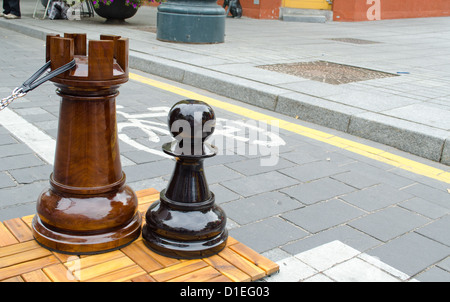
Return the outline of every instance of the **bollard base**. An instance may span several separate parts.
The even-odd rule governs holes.
[[[187,2],[187,4],[166,2],[161,4],[158,8],[157,19],[157,39],[162,41],[171,42],[206,44],[223,43],[225,35],[225,12],[223,8],[214,3],[205,6],[193,5]]]

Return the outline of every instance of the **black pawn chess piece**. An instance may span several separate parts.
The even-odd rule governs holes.
[[[162,148],[164,152],[176,158],[175,168],[167,187],[160,192],[160,199],[152,204],[146,212],[146,223],[141,231],[145,243],[151,250],[166,256],[182,259],[197,259],[211,256],[218,253],[225,247],[228,236],[226,225],[226,216],[222,209],[216,205],[214,193],[209,190],[204,171],[203,164],[204,159],[216,155],[217,149],[204,141],[213,134],[215,126],[215,113],[209,105],[203,102],[194,100],[186,100],[176,103],[170,110],[168,117],[168,126],[176,141],[164,144]]]

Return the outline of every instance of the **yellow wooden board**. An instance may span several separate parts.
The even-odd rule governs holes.
[[[283,0],[282,4],[284,8],[285,7],[293,8],[306,9],[312,9],[327,10],[331,10],[332,6],[328,1],[324,0]]]
[[[128,281],[137,282],[243,282],[254,281],[279,271],[279,266],[233,238],[229,237],[226,248],[218,254],[204,259],[184,260],[162,256],[152,251],[145,246],[141,237],[129,245],[118,250],[94,255],[67,255],[48,250],[38,244],[31,235],[31,223],[33,215],[0,222],[0,281],[5,282],[124,282]],[[150,204],[159,198],[159,192],[153,188],[136,192],[139,202],[139,210],[144,214]]]

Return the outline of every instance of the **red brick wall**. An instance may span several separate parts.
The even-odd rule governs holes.
[[[429,17],[446,16],[450,16],[450,0],[333,0],[333,17],[335,21],[365,21],[369,20],[409,18]]]

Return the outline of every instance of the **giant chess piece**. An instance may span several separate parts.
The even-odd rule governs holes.
[[[141,229],[141,217],[137,209],[137,197],[131,188],[125,184],[125,175],[122,171],[117,133],[115,98],[118,94],[118,86],[128,81],[128,39],[117,36],[101,36],[99,41],[90,40],[87,46],[86,34],[65,34],[65,36],[53,35],[47,36],[47,61],[51,60],[51,69],[53,70],[75,59],[77,67],[52,79],[57,88],[57,93],[61,98],[58,131],[53,172],[50,176],[50,187],[41,194],[37,201],[37,213],[32,222],[32,232],[38,243],[52,250],[70,254],[88,254],[104,252],[116,249],[128,244],[139,237]]]
[[[169,129],[176,140],[163,145],[163,151],[176,158],[176,162],[174,171],[166,189],[160,191],[160,199],[151,205],[146,213],[146,223],[143,227],[142,234],[145,244],[151,249],[160,254],[174,258],[189,259],[204,258],[218,253],[225,247],[228,234],[226,227],[226,216],[222,209],[215,204],[215,196],[209,189],[204,172],[203,163],[204,159],[216,155],[217,149],[204,141],[213,134],[215,126],[215,114],[211,107],[204,102],[193,100],[186,100],[177,103],[171,109],[168,116]]]

